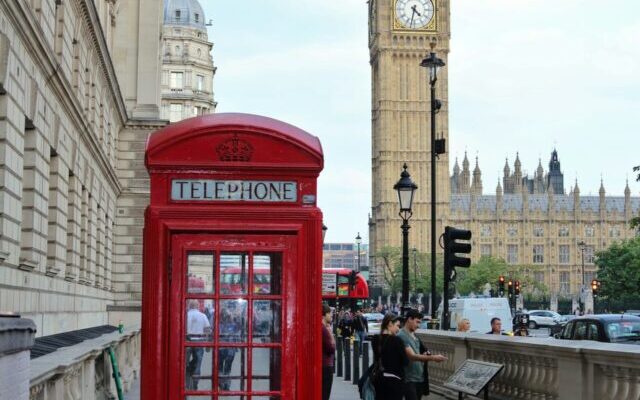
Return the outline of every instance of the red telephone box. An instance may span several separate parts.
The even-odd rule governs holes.
[[[316,205],[317,178],[323,167],[322,148],[317,138],[295,127],[273,119],[248,114],[215,114],[187,120],[167,127],[152,134],[147,142],[145,161],[151,180],[151,200],[145,216],[144,243],[142,330],[142,399],[253,400],[295,400],[320,399],[321,351],[321,287],[322,213]]]

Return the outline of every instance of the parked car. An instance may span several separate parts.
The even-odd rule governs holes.
[[[552,327],[561,323],[561,316],[557,312],[546,310],[528,310],[529,318],[529,329],[536,329],[539,327]]]
[[[369,338],[380,333],[381,325],[384,315],[380,313],[366,313],[363,314],[367,321],[368,329],[368,336]]]
[[[560,333],[555,336],[559,339],[576,340],[592,340],[602,342],[621,343],[640,344],[640,317],[626,314],[602,314],[600,315],[591,315],[582,317],[578,317],[568,322]]]

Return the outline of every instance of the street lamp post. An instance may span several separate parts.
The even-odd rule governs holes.
[[[417,284],[418,284],[417,277],[417,249],[414,247],[412,250],[414,262],[414,291],[417,294],[418,289]]]
[[[439,69],[445,65],[444,61],[438,58],[434,52],[431,52],[429,56],[422,60],[421,65],[429,70],[429,74],[431,113],[431,316],[432,320],[436,320],[436,137],[436,113],[440,108],[440,103],[435,97],[435,86]]]
[[[580,311],[583,316],[584,313],[584,304],[583,295],[584,297],[585,284],[584,279],[585,281],[584,262],[584,255],[586,244],[584,241],[579,241],[578,245],[581,250],[581,259],[582,266],[580,296],[579,300],[580,299],[579,303],[580,307]]]
[[[360,272],[360,246],[362,242],[362,238],[360,236],[359,231],[355,239],[356,240],[357,248],[357,271]]]
[[[408,172],[406,163],[405,162],[400,180],[394,185],[394,189],[398,194],[400,208],[399,215],[403,219],[402,230],[402,315],[404,316],[409,308],[408,293],[409,295],[409,277],[408,268],[409,260],[409,250],[408,237],[410,226],[408,222],[412,215],[412,204],[415,190],[419,187],[412,181]]]

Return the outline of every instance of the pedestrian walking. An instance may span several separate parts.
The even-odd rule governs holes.
[[[336,347],[334,338],[331,332],[332,312],[329,306],[323,303],[322,308],[322,350],[322,400],[329,400],[333,381],[334,356]]]
[[[198,300],[193,299],[188,301],[187,324],[187,340],[194,342],[211,341],[211,326],[206,315],[199,310],[200,305]],[[201,373],[201,366],[205,348],[201,347],[187,347],[186,362],[186,386],[188,390],[197,390],[199,380]]]
[[[367,320],[359,309],[356,313],[353,324],[356,336],[358,337],[359,345],[359,353],[362,357],[363,349],[363,342],[367,336],[368,330],[368,325]]]
[[[353,320],[350,311],[346,310],[342,318],[339,322],[339,326],[341,333],[342,337],[347,338],[353,336]]]
[[[384,316],[381,326],[381,334],[375,336],[372,344],[374,352],[374,363],[380,362],[382,369],[382,375],[375,384],[376,400],[402,400],[403,388],[402,384],[404,377],[404,368],[409,362],[403,343],[396,335],[400,329],[400,318],[393,314],[389,313]]]
[[[398,336],[402,340],[405,352],[409,361],[408,365],[404,368],[405,372],[405,376],[403,390],[405,400],[420,400],[424,394],[428,394],[428,376],[425,376],[425,367],[424,363],[429,361],[440,362],[447,360],[446,356],[440,355],[433,355],[425,349],[420,340],[415,336],[415,332],[419,327],[423,315],[415,309],[407,310],[405,323]]]

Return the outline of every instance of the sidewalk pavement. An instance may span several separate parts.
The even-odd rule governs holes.
[[[331,393],[330,400],[356,400],[360,399],[357,385],[353,385],[350,381],[345,381],[343,377],[338,377],[334,375],[334,379]],[[446,397],[433,393],[428,396],[424,396],[422,400],[445,400]]]

